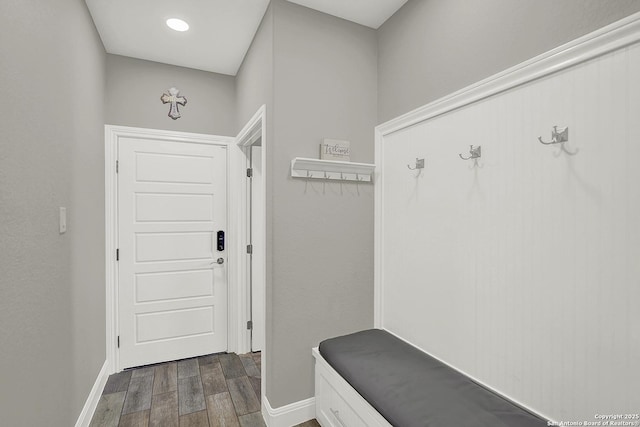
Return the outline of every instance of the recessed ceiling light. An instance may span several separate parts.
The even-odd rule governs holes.
[[[178,31],[182,32],[186,31],[190,28],[189,27],[188,23],[183,20],[175,18],[171,18],[166,20],[166,23],[168,27],[176,31]]]

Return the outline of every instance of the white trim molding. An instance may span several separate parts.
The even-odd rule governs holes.
[[[383,231],[384,218],[383,216],[384,186],[381,180],[384,168],[384,153],[383,149],[384,137],[376,126],[374,145],[375,143],[374,152],[376,168],[374,180],[377,182],[374,189],[374,287],[374,328],[383,329],[383,319],[382,302],[384,269],[383,265],[384,245],[384,236]]]
[[[228,236],[239,236],[240,225],[237,213],[241,170],[237,170],[241,153],[233,137],[130,127],[123,126],[105,125],[105,237],[106,293],[106,345],[108,374],[117,373],[120,369],[117,348],[118,324],[117,292],[118,268],[115,255],[118,245],[117,236],[118,225],[117,220],[117,183],[116,162],[118,158],[118,141],[120,137],[164,139],[172,141],[224,145],[228,147],[228,197],[227,201],[228,211]],[[228,351],[235,352],[242,348],[237,331],[244,322],[244,318],[237,309],[237,302],[239,298],[237,294],[238,286],[237,268],[238,260],[231,255],[228,260],[229,265],[228,286]],[[241,243],[237,238],[228,239],[229,254],[237,253]]]
[[[105,361],[99,373],[80,414],[75,424],[75,427],[88,427],[90,424],[100,399],[104,388],[108,379],[110,370],[107,361]]]
[[[262,105],[245,125],[241,131],[238,134],[236,138],[237,144],[244,147],[252,146],[259,138],[263,138],[266,131],[266,105]]]
[[[262,256],[261,262],[265,267],[265,277],[261,278],[265,288],[267,283],[266,272],[266,184],[268,139],[267,134],[267,110],[266,105],[262,105],[242,129],[236,138],[236,143],[240,150],[239,163],[241,168],[246,167],[246,155],[251,146],[259,140],[262,148],[261,167],[263,177],[260,190],[263,195],[264,205],[259,207],[260,225],[253,232],[262,234],[257,240],[263,246],[255,248],[255,256]],[[239,231],[238,236],[243,243],[238,251],[239,262],[237,275],[239,282],[239,288],[243,289],[242,294],[244,298],[239,299],[238,311],[242,313],[249,313],[249,281],[248,277],[249,265],[247,255],[243,245],[248,241],[248,225],[250,219],[248,215],[248,186],[239,184],[238,206],[239,218]],[[265,346],[261,352],[261,394],[264,398],[263,402],[266,402],[266,392],[267,376],[266,369],[268,356],[268,349],[266,345],[266,289],[263,311],[265,318],[254,324],[264,328]],[[243,353],[251,350],[251,345],[249,332],[245,327],[238,331],[240,337],[239,342],[244,344]],[[264,403],[263,404],[263,414],[265,414]]]
[[[249,300],[250,296],[248,268],[249,270],[248,256],[246,252],[246,245],[248,241],[248,225],[249,221],[248,210],[248,189],[245,183],[244,171],[246,167],[247,156],[246,151],[260,139],[262,148],[262,172],[266,171],[266,151],[267,147],[266,136],[266,105],[262,105],[236,136],[235,141],[239,151],[238,162],[238,167],[242,174],[243,183],[238,184],[238,215],[239,229],[238,238],[242,242],[238,249],[238,269],[237,274],[239,286],[237,306],[238,313],[246,313],[246,319],[250,317]],[[245,324],[241,324],[237,330],[239,347],[238,353],[246,353],[251,351],[251,336]],[[255,232],[265,233],[266,221],[263,217],[261,229]],[[267,250],[263,247],[256,250],[257,254],[265,254]],[[265,178],[262,183],[262,193],[266,194]],[[265,326],[265,318],[255,324]],[[258,241],[267,242],[264,234]],[[262,259],[263,265],[266,265],[266,260]],[[264,387],[264,372],[262,372],[263,383]],[[262,356],[264,359],[265,353],[263,348]],[[262,280],[266,285],[266,277]],[[265,206],[261,208],[265,213]]]
[[[377,126],[376,131],[384,136],[421,122],[446,113],[519,86],[555,73],[589,60],[640,41],[640,12],[632,15],[540,55],[437,100]]]
[[[266,396],[262,396],[262,415],[268,427],[289,427],[300,424],[315,418],[316,412],[315,413],[316,403],[315,397],[296,402],[277,408],[272,408]]]
[[[640,13],[636,13],[577,39],[462,89],[377,126],[375,130],[375,157],[376,171],[375,178],[378,183],[375,187],[374,258],[374,327],[384,329],[384,318],[382,297],[384,284],[384,274],[382,262],[384,255],[383,226],[384,184],[382,180],[384,176],[384,150],[385,136],[509,90],[625,47],[640,41]]]
[[[117,368],[117,341],[118,321],[116,300],[117,274],[117,264],[114,256],[117,246],[117,232],[118,228],[117,217],[117,176],[116,172],[117,148],[117,129],[106,124],[105,129],[105,268],[105,293],[106,309],[105,313],[106,331],[106,359],[110,374],[115,373]]]

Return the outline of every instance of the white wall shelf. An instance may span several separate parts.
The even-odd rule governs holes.
[[[291,176],[295,178],[347,181],[366,182],[372,182],[375,165],[371,164],[315,159],[298,157],[291,160]]]

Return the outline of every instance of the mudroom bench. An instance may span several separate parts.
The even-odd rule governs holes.
[[[383,330],[373,329],[323,341],[313,352],[316,362],[315,374],[316,418],[323,427],[538,427],[546,426],[547,422],[480,385],[457,371]]]

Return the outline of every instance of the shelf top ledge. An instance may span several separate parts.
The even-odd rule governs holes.
[[[375,166],[375,164],[350,162],[345,161],[325,160],[308,158],[296,157],[291,162],[291,168],[297,170],[311,170],[332,172],[355,173],[373,173]]]

